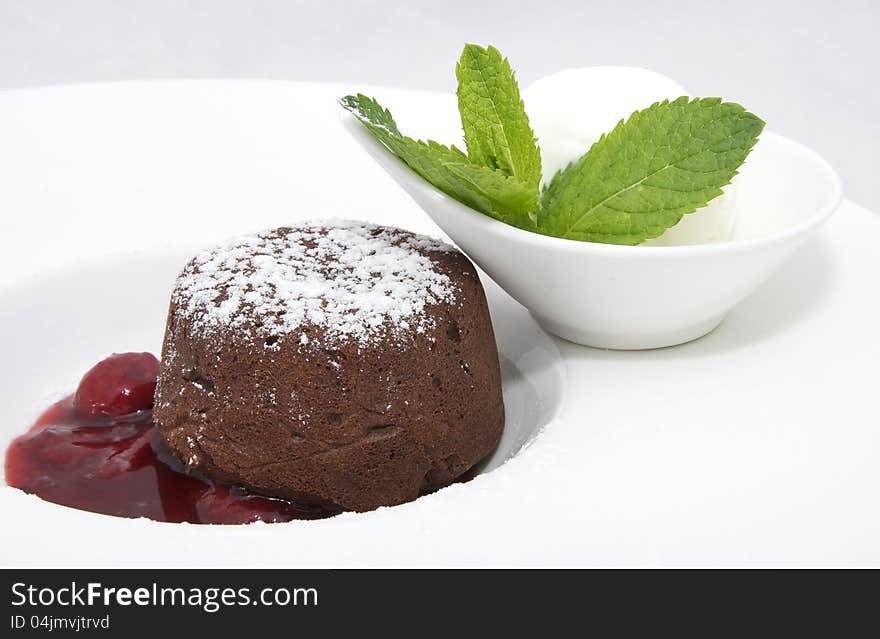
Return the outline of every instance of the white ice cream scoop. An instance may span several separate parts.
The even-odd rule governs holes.
[[[541,78],[523,91],[523,100],[541,149],[544,183],[549,182],[555,173],[586,153],[602,134],[610,132],[621,119],[626,119],[635,111],[646,108],[655,102],[688,94],[688,90],[658,72],[633,67],[599,66],[566,70]],[[728,185],[724,194],[697,211],[688,215],[658,238],[646,241],[643,245],[688,245],[726,241],[730,239],[735,219],[733,201],[734,189]]]

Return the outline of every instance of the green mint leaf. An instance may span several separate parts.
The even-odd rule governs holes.
[[[455,147],[447,147],[431,140],[424,142],[404,136],[399,130],[390,112],[383,108],[375,99],[359,94],[346,96],[340,100],[340,104],[355,115],[375,138],[423,178],[448,195],[473,208],[506,223],[524,228],[535,227],[528,214],[537,208],[539,195],[537,189],[499,171],[471,163],[463,152]]]
[[[671,102],[665,101],[635,113],[597,141],[585,155],[556,174],[542,194],[542,214],[538,221],[539,231],[557,237],[596,242],[633,245],[658,236],[681,220],[682,216],[698,209],[720,194],[722,187],[728,184],[754,145],[765,123],[738,104],[722,102],[719,98],[695,99],[680,97]]]
[[[514,73],[507,59],[494,47],[485,48],[472,44],[466,44],[456,68],[458,83],[457,95],[466,145],[471,162],[491,168],[495,168],[537,189],[541,179],[541,156],[522,101]]]

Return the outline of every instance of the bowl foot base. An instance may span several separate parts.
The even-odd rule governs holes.
[[[645,350],[661,348],[683,344],[702,337],[715,329],[723,321],[724,316],[718,317],[693,325],[678,329],[660,332],[632,333],[634,332],[620,333],[588,330],[559,323],[531,313],[539,325],[548,332],[563,339],[580,345],[611,350]]]

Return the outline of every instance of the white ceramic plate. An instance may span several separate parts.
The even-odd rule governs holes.
[[[698,565],[880,564],[880,419],[876,414],[880,272],[874,239],[880,232],[880,219],[847,201],[827,227],[713,333],[689,345],[649,352],[614,352],[589,349],[553,340],[539,331],[523,309],[490,284],[489,297],[504,363],[509,437],[496,462],[547,421],[531,445],[495,470],[407,505],[313,522],[244,526],[193,526],[111,518],[51,505],[7,487],[0,488],[0,564],[9,565],[145,566]],[[0,93],[0,238],[0,359],[3,363],[1,445],[25,429],[42,408],[73,387],[80,374],[109,351],[158,348],[172,276],[190,251],[228,236],[317,216],[359,217],[438,235],[439,231],[339,127],[334,99],[352,87],[263,82],[211,81],[76,86]],[[458,136],[453,96],[374,89],[406,129],[446,141]]]

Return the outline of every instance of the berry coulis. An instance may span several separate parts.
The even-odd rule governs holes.
[[[29,431],[12,442],[6,453],[5,470],[7,484],[48,501],[87,511],[125,517],[146,517],[157,521],[211,524],[236,524],[260,521],[271,523],[332,516],[340,510],[299,504],[292,501],[255,494],[242,487],[215,483],[201,477],[185,473],[183,466],[166,448],[152,420],[152,405],[159,362],[149,353],[115,354],[100,362],[84,376],[75,394],[59,401],[43,413]]]

